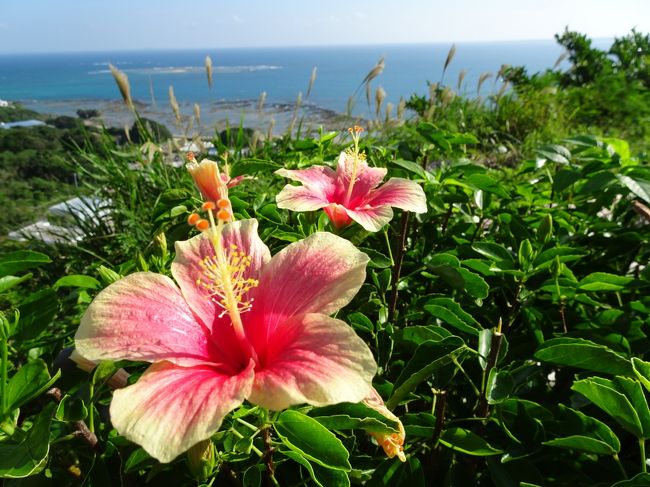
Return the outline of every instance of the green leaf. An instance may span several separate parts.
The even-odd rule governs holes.
[[[58,405],[55,415],[55,418],[59,421],[69,422],[70,421],[79,421],[84,419],[88,416],[88,411],[83,400],[79,397],[66,394]]]
[[[19,277],[15,276],[5,276],[0,278],[0,293],[5,292],[14,287],[30,279],[34,275],[31,273],[29,273]]]
[[[586,253],[584,250],[566,246],[557,246],[542,252],[533,260],[533,267],[539,270],[541,270],[549,268],[557,256],[560,263],[568,262],[578,260],[583,257]]]
[[[499,244],[488,242],[483,242],[481,243],[476,243],[472,245],[472,249],[485,257],[487,257],[495,261],[506,261],[512,263],[514,266],[514,261],[512,255],[506,248]]]
[[[616,386],[610,381],[595,377],[574,382],[571,388],[583,395],[593,403],[608,414],[625,429],[630,432],[638,438],[643,438],[643,429],[637,413],[628,398],[622,393],[616,390]]]
[[[616,176],[620,182],[630,190],[633,194],[642,199],[647,203],[650,203],[650,181],[640,178],[635,178],[625,175],[619,174]]]
[[[631,361],[633,370],[635,374],[640,381],[644,386],[646,390],[650,392],[650,363],[642,360],[634,356]]]
[[[577,435],[573,435],[565,437],[546,441],[546,442],[541,443],[547,446],[576,450],[601,455],[612,455],[618,453],[609,445],[601,440],[585,436]]]
[[[437,342],[428,341],[421,344],[416,350],[413,356],[403,369],[395,383],[393,388],[392,395],[386,404],[389,410],[394,409],[407,395],[415,390],[420,383],[424,381],[429,377],[438,369],[451,363],[469,350],[468,349],[461,338],[456,336],[451,336]]]
[[[59,309],[60,304],[58,299],[54,290],[46,288],[30,295],[22,302],[19,308],[21,318],[14,332],[18,340],[23,341],[34,339],[40,335],[48,326],[52,321]]]
[[[445,446],[454,450],[462,452],[472,456],[489,456],[502,454],[503,450],[492,447],[489,443],[479,436],[469,430],[459,427],[453,427],[443,431],[440,437],[440,443]]]
[[[623,480],[615,483],[610,487],[648,487],[650,484],[650,473],[639,473],[631,479],[627,480]]]
[[[449,331],[440,326],[427,326],[414,325],[402,328],[397,330],[394,336],[396,342],[404,348],[415,350],[416,347],[422,343],[429,340],[435,341],[439,341],[451,335]]]
[[[309,472],[310,476],[319,487],[349,487],[350,485],[349,477],[344,471],[326,468],[317,464],[313,465],[305,458],[295,451],[281,451],[281,453],[304,467]]]
[[[629,360],[605,346],[580,338],[563,337],[549,340],[543,343],[535,352],[534,357],[541,361],[584,369],[592,371],[615,375],[633,375],[633,371]]]
[[[372,249],[359,247],[359,250],[364,253],[370,258],[370,262],[368,264],[369,267],[380,268],[385,268],[393,266],[390,258],[381,253],[377,251]]]
[[[372,408],[362,403],[339,403],[339,404],[312,409],[309,413],[309,416],[315,419],[329,430],[362,429],[368,432],[390,434],[399,432],[398,425],[396,421],[391,420]]]
[[[433,298],[424,305],[424,309],[432,315],[437,318],[455,328],[463,332],[475,335],[482,329],[481,325],[470,315],[463,310],[458,303],[449,298]]]
[[[261,172],[269,174],[283,166],[271,161],[256,159],[245,159],[231,166],[230,171],[230,176],[234,178],[241,175],[251,175],[255,173]]]
[[[609,426],[595,418],[588,416],[580,411],[572,409],[560,404],[558,407],[557,421],[553,422],[549,421],[545,421],[545,426],[548,433],[557,435],[561,438],[556,438],[553,440],[572,438],[570,441],[565,441],[553,446],[568,448],[595,453],[602,451],[603,447],[600,443],[607,445],[607,449],[614,453],[619,452],[621,447],[619,439],[610,428]],[[581,443],[581,439],[585,437],[595,440],[600,444]]]
[[[22,366],[18,370],[8,382],[6,391],[8,408],[6,411],[0,411],[1,414],[6,414],[20,407],[37,397],[49,388],[61,376],[61,370],[57,371],[54,377],[51,378],[46,364],[43,360],[37,359]]]
[[[287,410],[282,413],[274,423],[274,427],[279,437],[287,447],[306,458],[327,468],[349,471],[351,467],[348,459],[349,455],[348,451],[337,437],[314,419],[304,414],[294,410]]]
[[[495,194],[503,198],[510,198],[509,194],[504,190],[502,184],[486,174],[480,174],[476,173],[478,174],[473,174],[467,177],[467,179],[472,185],[481,190]]]
[[[644,438],[650,438],[650,411],[640,382],[630,378],[618,376],[613,379],[618,391],[623,393],[628,399],[637,413],[641,424]]]
[[[425,170],[418,164],[414,162],[399,159],[391,162],[394,164],[401,167],[406,170],[411,172],[423,179],[428,179]]]
[[[581,280],[578,284],[579,289],[586,291],[622,291],[628,284],[634,280],[633,278],[611,274],[603,272],[596,272],[591,274],[590,274]]]
[[[467,293],[473,297],[481,300],[487,297],[489,293],[489,287],[486,281],[479,275],[466,269],[461,267],[462,268],[457,269],[464,281],[464,288]]]
[[[57,289],[61,287],[76,287],[92,289],[98,289],[100,285],[99,281],[92,277],[83,275],[69,275],[61,278],[57,280],[53,287]]]
[[[488,403],[492,405],[500,403],[509,398],[515,388],[515,383],[511,373],[505,370],[498,371],[495,367],[490,372],[486,384],[486,396]]]
[[[131,453],[126,461],[124,469],[125,473],[135,472],[156,462],[143,448],[138,448]]]
[[[50,402],[36,418],[25,439],[19,443],[15,444],[9,441],[0,442],[0,477],[5,478],[24,478],[39,472],[47,465],[47,458],[49,451],[49,432],[52,415],[56,405]]]
[[[19,272],[51,262],[51,259],[43,253],[25,250],[16,251],[8,253],[0,257],[0,277],[8,275],[12,275]]]

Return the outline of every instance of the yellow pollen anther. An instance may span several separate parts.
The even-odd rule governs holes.
[[[235,308],[238,313],[242,313],[248,311],[252,308],[253,298],[247,298],[247,293],[253,288],[258,287],[259,281],[246,275],[247,271],[251,264],[252,258],[244,253],[238,250],[236,245],[231,244],[229,251],[224,248],[225,262],[220,261],[216,256],[210,256],[203,259],[199,264],[203,275],[197,280],[197,284],[208,291],[211,300],[220,306],[223,310],[219,316],[221,317],[230,312]],[[224,278],[227,274],[230,283],[224,283]],[[231,298],[235,302],[229,302],[229,294]],[[225,264],[225,269],[221,267]]]

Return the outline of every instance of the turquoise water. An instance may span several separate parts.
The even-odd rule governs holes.
[[[111,103],[121,99],[108,67],[111,62],[129,76],[133,98],[151,112],[169,113],[168,91],[171,84],[184,113],[192,113],[193,103],[198,103],[206,114],[227,108],[232,113],[251,110],[262,92],[266,91],[268,108],[279,116],[291,112],[298,93],[302,91],[306,109],[344,112],[348,99],[380,58],[385,59],[385,70],[373,83],[373,90],[381,85],[387,94],[386,101],[396,105],[401,97],[407,98],[414,93],[425,94],[428,90],[426,81],[441,82],[443,65],[451,44],[429,44],[425,45],[404,45],[252,49],[215,49],[176,51],[149,51],[18,55],[0,55],[0,99],[23,102],[26,106],[45,112],[71,114],[77,109],[98,106],[104,111],[118,111]],[[445,75],[444,82],[455,88],[460,70],[466,70],[467,74],[461,92],[475,97],[477,80],[483,72],[496,73],[502,64],[525,65],[531,73],[552,67],[562,52],[560,46],[550,41],[537,41],[485,43],[458,43],[456,54]],[[211,56],[214,68],[214,85],[208,90],[204,65],[205,55]],[[317,67],[317,77],[310,96],[305,98],[313,67]],[[490,79],[482,88],[482,96],[499,88]],[[354,112],[362,116],[367,108],[361,96]]]

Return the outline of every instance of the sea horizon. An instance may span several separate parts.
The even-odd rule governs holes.
[[[128,124],[130,115],[120,103],[120,95],[108,65],[114,65],[129,77],[132,96],[146,116],[172,126],[176,124],[169,105],[170,85],[185,117],[191,117],[198,103],[206,127],[221,123],[238,123],[243,114],[257,128],[276,122],[280,130],[290,122],[299,95],[304,116],[318,125],[346,112],[349,98],[354,95],[353,115],[361,117],[374,117],[374,95],[379,86],[386,92],[384,104],[391,103],[394,115],[397,104],[415,94],[428,95],[430,83],[441,83],[468,97],[486,97],[499,91],[502,81],[495,77],[502,65],[523,66],[532,74],[553,67],[564,50],[553,40],[379,44],[346,46],[313,46],[248,48],[124,50],[58,53],[0,54],[0,99],[16,102],[36,111],[57,115],[75,115],[77,110],[96,108],[103,113],[106,125],[121,126]],[[361,85],[364,78],[381,58],[385,63],[384,71],[372,82],[370,107]],[[213,87],[209,89],[204,62],[209,55],[213,64]],[[456,54],[444,73],[443,67],[452,44],[456,46]],[[264,110],[258,114],[257,105],[262,93],[266,93]],[[478,89],[478,78],[490,72],[490,78]],[[318,72],[310,92],[308,83],[315,67]],[[607,45],[606,40],[594,41],[596,45]]]

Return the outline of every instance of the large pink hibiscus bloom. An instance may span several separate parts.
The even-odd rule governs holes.
[[[371,351],[346,323],[328,316],[347,304],[364,282],[368,257],[345,240],[328,233],[316,233],[302,241],[291,244],[273,257],[258,236],[256,220],[244,220],[220,226],[219,242],[227,259],[231,286],[226,289],[219,277],[223,268],[215,258],[215,241],[205,233],[184,242],[177,242],[172,272],[177,284],[166,276],[147,272],[134,273],[109,286],[97,296],[83,317],[75,338],[77,350],[88,359],[136,360],[153,363],[135,384],[115,391],[110,410],[112,422],[119,433],[137,443],[160,462],[168,462],[198,442],[208,438],[219,428],[225,415],[246,400],[271,410],[280,410],[295,404],[327,405],[342,402],[358,402],[373,394],[371,381],[377,369]],[[234,299],[236,309],[223,307],[227,295]]]
[[[355,221],[368,231],[378,231],[393,218],[392,207],[423,214],[427,211],[426,198],[423,190],[416,182],[401,178],[392,178],[379,187],[387,173],[387,169],[383,168],[370,167],[360,153],[355,155],[354,151],[341,152],[336,170],[326,166],[316,165],[303,170],[295,170],[279,169],[274,173],[301,183],[301,186],[286,185],[276,197],[277,207],[298,211],[324,210],[336,228],[341,228]]]

